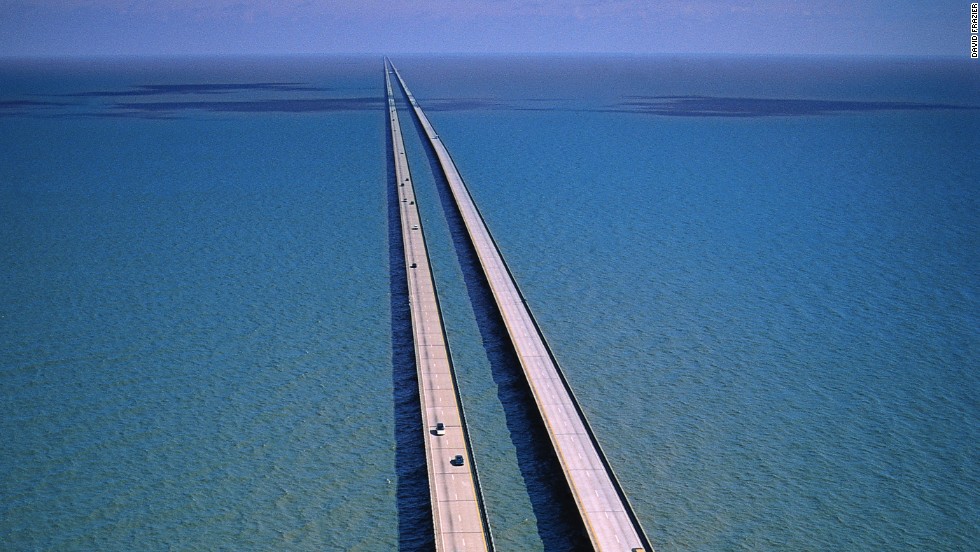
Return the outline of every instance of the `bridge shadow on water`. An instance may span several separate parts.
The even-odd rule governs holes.
[[[592,550],[583,522],[578,512],[530,389],[477,256],[438,160],[419,121],[412,115],[415,128],[419,135],[436,184],[441,204],[446,216],[453,243],[497,390],[498,398],[503,406],[507,428],[516,451],[520,471],[527,490],[544,550],[551,552]]]
[[[398,551],[431,551],[435,547],[428,479],[421,422],[421,405],[418,393],[418,383],[414,353],[414,346],[402,241],[394,158],[387,154],[387,205],[390,289],[392,364],[397,480],[396,498],[398,517]],[[391,124],[387,117],[386,152],[392,152]]]

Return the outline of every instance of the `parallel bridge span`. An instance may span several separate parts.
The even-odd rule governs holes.
[[[636,515],[601,448],[558,363],[545,339],[449,153],[393,64],[392,69],[402,88],[437,157],[506,327],[576,504],[594,548],[598,551],[654,551]]]
[[[485,510],[449,348],[418,209],[386,60],[385,76],[401,228],[407,279],[424,434],[424,441],[436,547],[437,552],[486,552],[493,549],[492,537]],[[437,435],[436,423],[444,424],[444,434]],[[461,465],[452,460],[458,455],[464,459]]]

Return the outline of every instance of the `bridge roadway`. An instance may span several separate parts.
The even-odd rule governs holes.
[[[567,382],[554,356],[546,342],[482,217],[447,150],[397,70],[391,66],[436,154],[479,259],[553,445],[593,546],[597,551],[654,551]]]
[[[450,351],[446,339],[435,283],[433,278],[393,94],[387,60],[385,75],[402,233],[423,424],[425,431],[424,439],[436,548],[437,552],[492,551],[492,539],[482,500],[482,495],[465,424],[465,418],[459,398]],[[464,456],[463,466],[452,465],[450,460],[457,455]],[[437,437],[435,430],[437,422],[445,424],[445,434]]]

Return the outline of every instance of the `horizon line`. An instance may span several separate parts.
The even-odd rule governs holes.
[[[446,52],[400,52],[364,51],[360,52],[263,52],[241,53],[216,52],[198,53],[75,53],[53,54],[0,54],[0,60],[52,60],[170,59],[243,58],[363,57],[389,57],[393,56],[416,57],[510,57],[514,56],[535,57],[662,57],[670,56],[699,57],[788,58],[917,59],[972,60],[967,56],[948,54],[899,53],[797,53],[783,52],[775,53],[753,52],[653,52],[591,51],[552,51]]]

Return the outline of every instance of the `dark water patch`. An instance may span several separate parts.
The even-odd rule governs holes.
[[[497,391],[503,409],[508,431],[516,453],[520,470],[537,523],[538,533],[546,551],[568,551],[591,550],[587,534],[539,413],[476,253],[435,154],[417,118],[411,115],[416,130],[419,134],[427,160],[433,174],[441,205],[446,217],[454,249],[458,260]]]
[[[562,111],[567,110],[567,101],[556,99],[533,98],[505,100],[486,98],[436,98],[424,100],[421,104],[426,111],[431,112],[464,111],[488,111],[492,110],[507,111]]]
[[[30,100],[0,100],[0,109],[16,109],[36,107],[59,107],[69,105],[71,104],[60,102],[38,101]]]
[[[197,101],[117,103],[112,105],[112,109],[129,110],[140,112],[208,111],[213,112],[258,113],[263,112],[302,113],[374,110],[381,109],[383,105],[382,99],[377,97],[357,97],[351,98],[289,99],[278,99],[235,101]]]
[[[853,112],[947,110],[976,110],[980,107],[935,103],[798,99],[781,99],[757,98],[668,95],[666,96],[632,96],[616,105],[610,111],[630,112],[670,116],[703,117],[755,117],[778,116],[809,116],[830,115]]]
[[[421,422],[421,405],[419,397],[407,279],[404,258],[394,160],[391,154],[387,153],[387,203],[392,359],[392,375],[396,448],[395,457],[397,481],[396,498],[398,517],[398,549],[408,551],[429,551],[435,547],[431,505]],[[386,117],[386,152],[393,151],[390,119]]]
[[[43,113],[50,110],[67,106],[72,104],[58,102],[27,100],[0,100],[0,117],[9,116],[16,116],[31,115],[37,113]]]
[[[188,95],[195,94],[212,95],[248,91],[297,92],[323,92],[331,90],[330,88],[308,86],[306,83],[284,82],[260,82],[258,83],[215,83],[193,84],[155,84],[135,86],[129,90],[103,91],[89,91],[53,95],[61,97],[123,97],[169,95]]]
[[[318,113],[379,110],[383,107],[382,99],[375,97],[352,97],[346,98],[279,99],[207,101],[133,102],[118,102],[106,106],[96,105],[84,105],[61,102],[26,100],[9,100],[0,102],[0,116],[27,116],[53,118],[120,118],[177,119],[176,113],[204,112],[219,113]]]
[[[24,113],[24,115],[30,115],[37,118],[56,119],[133,119],[156,120],[178,120],[185,119],[185,117],[180,117],[167,112],[153,113],[130,111],[102,111],[100,112],[69,112],[47,113]]]
[[[434,99],[429,99],[424,102],[424,109],[428,111],[468,111],[479,110],[506,109],[512,107],[507,103],[492,99],[470,98],[452,99],[454,98],[438,98]]]

